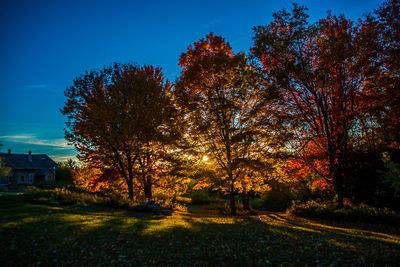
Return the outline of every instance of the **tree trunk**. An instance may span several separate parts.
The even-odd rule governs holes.
[[[234,192],[230,192],[230,203],[231,215],[234,216],[236,215],[236,209],[235,200],[235,196]]]
[[[230,203],[231,215],[234,216],[236,215],[236,209],[235,200],[234,183],[232,179],[232,177],[231,178],[231,182]],[[233,176],[232,175],[230,172],[230,176]]]
[[[243,208],[245,210],[250,210],[249,200],[249,196],[247,192],[245,190],[242,192],[242,196]]]
[[[338,201],[338,206],[339,208],[343,208],[344,207],[343,200],[343,192],[342,187],[339,187],[337,191]]]
[[[128,187],[129,199],[131,199],[132,201],[133,197],[133,183],[132,179],[129,179],[127,182]]]
[[[342,186],[337,186],[339,185],[335,186],[334,185],[337,197],[338,204],[338,208],[342,208],[344,207],[343,200],[343,193]]]
[[[149,177],[144,181],[146,181],[145,184],[144,189],[145,197],[147,200],[151,200],[152,198],[152,182],[151,177]]]
[[[329,163],[330,165],[330,173],[332,178],[332,182],[334,187],[335,192],[337,196],[338,203],[338,207],[341,208],[343,207],[343,187],[342,174],[340,170],[340,164],[336,162],[337,159],[336,154],[336,150],[328,138]]]
[[[337,196],[338,206],[339,208],[343,208],[344,204],[343,203],[343,180],[342,173],[339,171],[338,171],[334,173],[333,183],[335,191]]]

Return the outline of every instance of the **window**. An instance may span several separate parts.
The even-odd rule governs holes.
[[[20,182],[23,183],[25,182],[25,177],[26,176],[22,175],[20,177]]]
[[[29,183],[32,184],[33,184],[34,180],[34,174],[30,173],[32,174],[29,174]]]

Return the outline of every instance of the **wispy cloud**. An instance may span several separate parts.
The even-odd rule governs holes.
[[[204,28],[210,28],[222,22],[223,20],[222,18],[218,18],[216,19],[210,21],[210,22],[203,25]]]
[[[53,147],[56,149],[72,149],[73,147],[69,145],[68,144],[64,139],[52,139],[54,140],[41,139],[37,137],[34,135],[7,135],[3,136],[0,136],[0,139],[3,139],[11,142],[27,144],[32,145],[48,146]]]
[[[57,156],[52,156],[52,159],[57,162],[66,162],[71,159],[73,161],[78,162],[79,160],[74,156],[59,156],[55,155]]]
[[[7,139],[15,141],[19,140],[23,140],[28,139],[32,137],[31,135],[8,135],[4,136],[0,136],[1,139]]]

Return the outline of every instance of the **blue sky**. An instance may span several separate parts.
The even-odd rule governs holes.
[[[27,153],[30,149],[34,153],[46,153],[59,162],[76,156],[76,152],[64,139],[65,118],[60,112],[65,100],[63,93],[66,87],[71,85],[74,78],[88,70],[99,68],[114,62],[149,64],[162,67],[166,77],[173,81],[181,71],[177,64],[180,55],[191,44],[211,32],[224,37],[229,41],[235,52],[247,52],[252,44],[252,27],[266,24],[272,20],[272,13],[284,7],[288,9],[293,1],[216,1],[104,1],[100,0],[86,1],[77,1],[3,0],[0,4],[0,130],[1,153],[10,148],[15,153]],[[296,1],[309,7],[310,20],[314,21],[326,16],[328,9],[334,14],[342,14],[354,20],[375,9],[383,1],[355,0],[334,0],[320,1]]]

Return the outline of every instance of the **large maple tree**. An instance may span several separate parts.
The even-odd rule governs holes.
[[[327,160],[329,172],[329,180],[333,185],[338,197],[339,205],[343,206],[343,169],[346,163],[349,135],[355,124],[355,119],[358,112],[357,101],[364,81],[358,61],[361,51],[357,43],[357,36],[358,30],[352,22],[343,16],[338,17],[330,15],[313,25],[308,22],[305,7],[294,4],[290,12],[282,10],[274,14],[274,21],[265,26],[260,26],[255,28],[254,46],[250,52],[260,61],[265,77],[280,96],[280,106],[288,115],[291,129],[294,134],[296,147],[291,148],[301,153],[307,152],[302,148],[309,147],[308,143],[312,142]]]
[[[91,71],[75,79],[72,86],[68,87],[65,92],[66,100],[62,113],[67,116],[67,127],[65,131],[66,139],[75,146],[79,153],[78,158],[87,163],[91,167],[103,170],[103,174],[108,174],[103,179],[114,179],[120,177],[125,181],[128,188],[129,198],[133,199],[134,185],[142,182],[143,173],[138,174],[138,166],[144,166],[143,161],[150,150],[148,146],[155,143],[158,147],[168,145],[179,138],[177,111],[172,101],[172,87],[169,81],[165,79],[161,69],[150,66],[140,67],[136,65],[115,63],[114,65],[98,70]],[[151,196],[151,185],[147,175],[143,186],[146,193]]]

